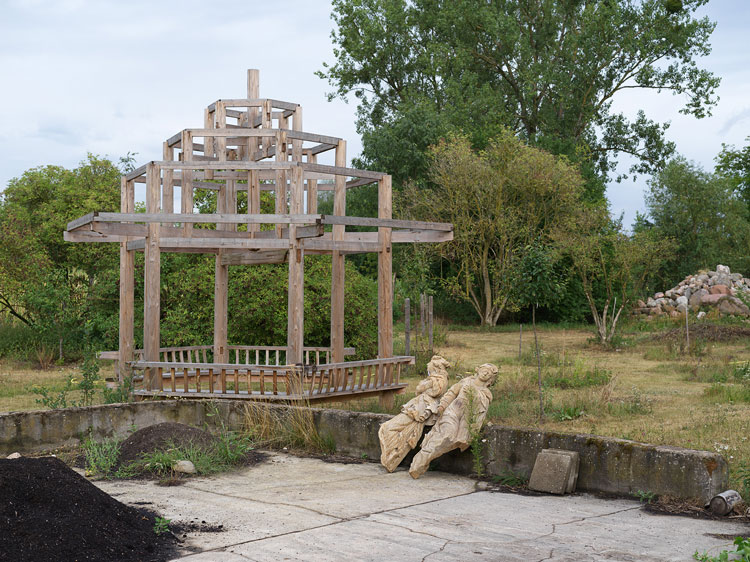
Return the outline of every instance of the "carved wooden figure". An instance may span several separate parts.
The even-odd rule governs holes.
[[[472,433],[480,430],[486,416],[489,405],[493,399],[489,388],[496,380],[498,369],[494,364],[484,364],[476,368],[474,375],[464,379],[452,386],[441,399],[438,409],[438,418],[434,426],[425,437],[420,450],[414,457],[409,472],[414,479],[419,478],[427,469],[431,461],[452,450],[458,448],[462,451],[469,447]]]
[[[408,452],[414,448],[422,434],[425,426],[434,424],[437,418],[437,412],[440,405],[440,399],[447,387],[449,362],[436,354],[427,365],[428,376],[417,385],[416,391],[417,395],[403,406],[400,413],[380,426],[379,433],[379,438],[381,446],[381,463],[390,473],[397,468]]]

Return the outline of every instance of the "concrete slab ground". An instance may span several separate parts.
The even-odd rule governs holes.
[[[732,537],[750,534],[750,528],[744,524],[655,515],[642,511],[639,502],[626,500],[603,500],[587,495],[561,496],[525,496],[479,490],[472,479],[433,471],[415,481],[402,469],[390,475],[378,463],[341,464],[271,452],[267,463],[214,477],[192,478],[180,487],[161,487],[150,481],[97,481],[98,486],[124,503],[152,508],[174,522],[223,525],[224,532],[194,532],[185,539],[184,562],[305,560],[314,561],[534,561],[689,561],[696,550],[716,554],[723,549],[732,550]]]

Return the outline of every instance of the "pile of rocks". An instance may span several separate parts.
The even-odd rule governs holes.
[[[688,309],[698,313],[699,318],[706,314],[706,310],[716,309],[723,315],[750,316],[750,309],[737,295],[741,294],[750,298],[750,280],[739,273],[731,273],[730,267],[718,264],[715,271],[701,272],[696,275],[688,276],[676,286],[669,290],[656,293],[645,302],[639,299],[635,313],[656,316],[667,314],[673,316],[683,316]]]

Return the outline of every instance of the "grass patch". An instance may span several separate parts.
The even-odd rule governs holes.
[[[741,385],[716,383],[704,390],[704,396],[712,402],[727,403],[750,403],[750,385],[742,384]]]
[[[308,407],[302,407],[274,408],[258,402],[250,402],[245,406],[244,419],[245,431],[250,438],[260,446],[280,448],[284,447],[328,454],[335,453],[335,442],[331,435],[320,435],[315,426],[312,410]]]
[[[562,368],[545,374],[544,381],[547,385],[562,389],[571,389],[605,385],[609,383],[611,379],[611,373],[607,370],[599,367],[595,365],[593,368],[586,368],[584,363],[581,359],[577,358],[571,370],[561,367]]]

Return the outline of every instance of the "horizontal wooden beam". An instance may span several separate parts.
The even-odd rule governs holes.
[[[105,212],[90,214],[75,220],[68,224],[68,231],[93,222],[159,223],[196,223],[219,224],[240,224],[245,223],[268,224],[316,224],[321,222],[322,215],[270,214],[223,214],[179,213],[116,213]]]
[[[211,112],[215,111],[217,103],[221,102],[226,108],[237,107],[262,107],[265,101],[269,101],[272,108],[288,110],[294,111],[300,105],[295,103],[272,99],[268,98],[248,99],[241,98],[243,99],[220,99],[212,103],[208,106],[208,110]]]
[[[221,254],[221,265],[245,265],[274,264],[285,263],[288,258],[288,250],[260,250],[256,251],[252,250],[238,252],[230,251]]]
[[[332,166],[305,162],[300,164],[305,171],[315,171],[330,174],[337,176],[346,176],[360,178],[366,178],[376,180],[380,179],[387,174],[380,172],[343,167]]]
[[[322,215],[321,220],[322,224],[378,227],[402,228],[426,230],[432,230],[452,232],[454,226],[450,223],[443,223],[422,221],[391,219],[386,219],[366,217],[354,217],[330,215]]]

